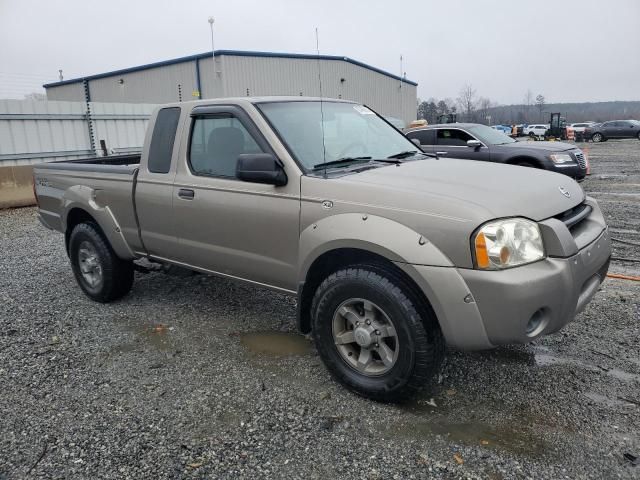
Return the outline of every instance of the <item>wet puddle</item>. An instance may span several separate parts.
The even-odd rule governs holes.
[[[601,371],[613,377],[625,382],[638,381],[640,382],[640,375],[628,372],[615,368],[610,369],[591,364],[575,359],[564,357],[556,356],[546,353],[535,353],[535,361],[537,365],[543,367],[557,365],[573,365],[581,367],[587,370],[596,371]]]
[[[617,368],[609,368],[596,364],[592,364],[578,359],[561,356],[553,354],[547,347],[537,346],[533,348],[503,347],[483,352],[477,352],[473,354],[478,357],[497,360],[502,363],[520,363],[533,366],[543,367],[548,367],[556,365],[566,365],[579,367],[586,370],[603,372],[619,380],[626,382],[636,381],[640,382],[640,374],[631,373]],[[632,363],[640,364],[640,361],[633,359],[626,359]]]
[[[144,350],[146,345],[149,345],[157,350],[164,351],[172,349],[173,346],[170,334],[173,328],[163,324],[145,324],[141,325],[128,325],[127,329],[136,335],[133,342],[118,345],[112,348],[111,351],[119,354],[140,351]]]
[[[167,350],[173,347],[168,334],[174,329],[163,324],[156,324],[154,325],[144,325],[136,331],[138,337],[144,340],[158,350]]]
[[[632,408],[636,406],[632,403],[618,399],[613,399],[604,395],[599,394],[594,392],[587,392],[583,394],[585,396],[594,402],[598,404],[610,407],[623,407]]]
[[[296,356],[311,354],[312,348],[311,342],[301,335],[291,333],[279,332],[252,332],[240,334],[240,342],[250,353],[275,357]]]
[[[433,422],[417,422],[393,428],[392,434],[398,437],[405,438],[419,439],[423,438],[427,441],[430,436],[438,435],[443,436],[452,441],[466,444],[498,449],[509,451],[513,453],[527,455],[541,455],[545,449],[544,441],[526,429],[515,429],[510,427],[500,426],[495,427],[481,422],[452,423],[435,421]]]

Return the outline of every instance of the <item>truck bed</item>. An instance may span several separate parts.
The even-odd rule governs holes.
[[[130,154],[124,155],[86,158],[53,162],[37,165],[37,170],[60,170],[71,171],[94,172],[134,174],[140,164],[141,154]]]
[[[34,166],[34,180],[36,196],[39,205],[41,221],[49,228],[62,232],[67,230],[66,214],[82,211],[90,215],[102,226],[105,234],[114,248],[122,257],[130,254],[129,247],[138,248],[138,228],[135,211],[134,196],[136,181],[141,155],[137,154],[87,158],[46,163]]]

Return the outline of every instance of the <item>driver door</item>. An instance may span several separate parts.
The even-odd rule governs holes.
[[[179,247],[176,252],[180,262],[226,276],[235,277],[295,292],[298,251],[300,198],[299,175],[287,170],[288,184],[279,186],[241,181],[236,176],[237,155],[253,153],[274,153],[267,141],[244,110],[236,106],[194,107],[191,121],[190,132],[186,132],[174,185],[174,207],[175,227]]]

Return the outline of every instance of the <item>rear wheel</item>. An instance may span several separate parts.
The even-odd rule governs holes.
[[[380,401],[400,401],[410,396],[427,385],[438,369],[444,356],[444,342],[436,319],[431,309],[420,302],[401,278],[376,267],[357,266],[339,271],[329,276],[316,291],[311,308],[314,339],[320,355],[332,375],[349,389],[363,396]]]
[[[604,140],[602,134],[598,133],[594,133],[591,138],[594,143],[598,143]]]
[[[78,224],[72,231],[69,241],[69,254],[72,268],[77,281],[84,293],[93,300],[104,303],[118,299],[127,294],[131,289],[134,278],[134,270],[132,262],[121,260],[115,253],[104,236],[97,224],[90,222]]]

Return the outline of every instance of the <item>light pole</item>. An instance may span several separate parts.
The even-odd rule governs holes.
[[[212,57],[212,73],[213,71],[212,80],[212,97],[215,97],[215,88],[216,68],[215,61],[214,38],[214,30],[213,30],[215,18],[211,16],[207,19],[210,26],[211,35]]]

